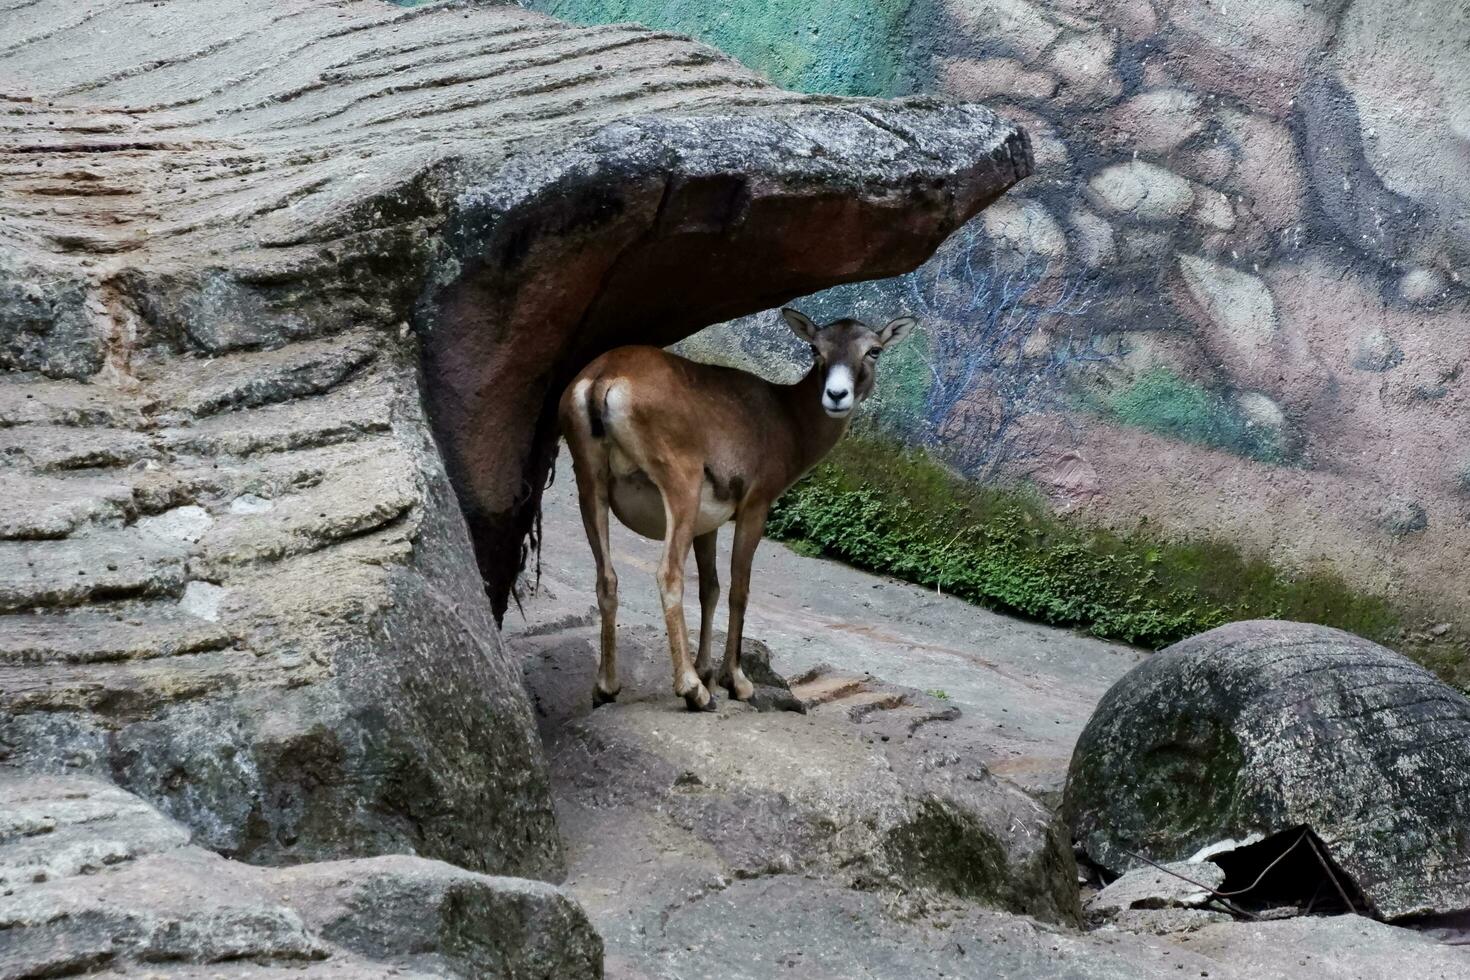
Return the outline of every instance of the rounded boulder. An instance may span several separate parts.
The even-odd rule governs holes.
[[[1246,621],[1211,630],[1156,653],[1118,681],[1103,698],[1080,738],[1071,762],[1062,811],[1078,843],[1093,861],[1116,874],[1142,865],[1135,854],[1160,862],[1180,861],[1231,840],[1242,843],[1305,826],[1312,830],[1380,917],[1389,918],[1470,908],[1470,700],[1403,656],[1352,634],[1326,627],[1279,621]]]

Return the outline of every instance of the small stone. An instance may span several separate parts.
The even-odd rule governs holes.
[[[1012,249],[1024,255],[1034,255],[1050,259],[1063,257],[1066,252],[1066,238],[1060,226],[1043,204],[1034,200],[1015,198],[1005,198],[988,208],[982,215],[982,224],[990,238],[1002,240]]]
[[[1403,351],[1387,334],[1380,330],[1376,330],[1367,334],[1361,338],[1357,346],[1352,363],[1353,368],[1360,370],[1381,373],[1398,366],[1403,361]]]
[[[1106,887],[1086,903],[1086,908],[1090,913],[1105,915],[1131,909],[1195,908],[1203,906],[1212,899],[1211,890],[1219,888],[1224,883],[1225,873],[1217,864],[1205,861],[1196,863],[1178,862],[1160,868],[1144,867],[1128,872]]]
[[[1083,207],[1073,209],[1070,218],[1070,223],[1079,243],[1078,256],[1084,264],[1092,269],[1110,263],[1117,256],[1112,226],[1105,220],[1093,212]]]
[[[197,543],[213,523],[213,518],[203,508],[196,505],[188,505],[168,510],[156,515],[139,519],[137,523],[138,529],[147,534],[163,539]]]
[[[247,493],[239,496],[232,500],[229,507],[230,513],[251,515],[265,513],[274,509],[275,505],[274,501],[260,497],[254,494]]]
[[[1439,297],[1445,291],[1447,283],[1444,276],[1438,271],[1431,268],[1419,267],[1408,270],[1400,279],[1398,289],[1400,296],[1408,303],[1426,303]]]
[[[1274,298],[1268,286],[1259,276],[1196,255],[1180,255],[1179,266],[1189,293],[1219,330],[1218,342],[1229,347],[1245,362],[1251,362],[1269,353],[1262,348],[1277,336],[1279,321]]]
[[[1286,418],[1284,412],[1278,404],[1268,396],[1260,392],[1241,392],[1236,397],[1237,406],[1249,425],[1275,429],[1281,429],[1285,424]]]
[[[1193,213],[1196,220],[1207,227],[1228,232],[1236,227],[1236,218],[1234,210],[1226,196],[1218,191],[1202,188],[1197,194],[1196,204]]]
[[[1090,180],[1088,186],[1094,197],[1104,208],[1115,214],[1124,215],[1143,221],[1160,221],[1175,218],[1185,213],[1194,204],[1195,194],[1187,180],[1167,169],[1144,161],[1132,161],[1108,167]]]
[[[220,607],[229,590],[211,583],[202,581],[191,581],[186,585],[184,594],[179,604],[181,609],[190,614],[211,622],[218,622]]]

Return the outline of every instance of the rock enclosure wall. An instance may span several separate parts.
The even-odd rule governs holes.
[[[927,0],[847,15],[798,3],[733,2],[718,17],[696,18],[662,3],[545,0],[531,4],[576,19],[678,20],[783,82],[829,91],[932,91],[985,100],[1028,128],[1035,144],[1036,174],[915,278],[806,300],[819,313],[857,306],[880,318],[905,307],[925,319],[929,349],[887,367],[905,390],[891,401],[902,430],[981,478],[1029,478],[1064,508],[1122,528],[1144,519],[1170,533],[1220,537],[1295,568],[1330,565],[1362,588],[1464,616],[1463,557],[1470,542],[1470,447],[1463,424],[1470,392],[1463,361],[1470,344],[1470,187],[1465,60],[1470,17],[1465,5],[1375,0],[1243,0],[1226,4],[1153,0]],[[710,338],[704,352],[782,370],[786,338],[772,318]]]

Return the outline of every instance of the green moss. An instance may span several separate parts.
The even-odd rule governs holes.
[[[908,23],[921,6],[913,0],[829,0],[823,4],[798,0],[734,0],[721,4],[669,3],[664,0],[531,0],[526,6],[566,20],[586,24],[634,22],[691,35],[714,46],[760,72],[782,87],[817,93],[887,96],[911,90],[910,70],[904,58]]]
[[[1166,369],[1156,368],[1141,375],[1129,386],[1105,401],[1105,408],[1118,422],[1172,438],[1222,449],[1246,457],[1268,462],[1283,462],[1286,455],[1278,434],[1269,428],[1252,425],[1232,403],[1219,394],[1194,384]]]
[[[1042,852],[1016,867],[1019,855],[1011,855],[993,830],[969,812],[937,797],[924,798],[908,821],[892,830],[886,842],[886,861],[903,880],[1046,921],[1076,926],[1080,912],[1076,882],[1077,865],[1056,824],[1048,828]]]
[[[1337,626],[1386,645],[1399,646],[1404,615],[1384,598],[1358,593],[1331,572],[1290,574],[1219,541],[1171,541],[1142,530],[1127,535],[1085,526],[1052,515],[1043,501],[1025,492],[988,488],[960,478],[925,455],[876,435],[849,436],[831,456],[778,502],[768,527],[771,537],[802,541],[805,548],[999,609],[1054,624],[1085,629],[1098,636],[1157,648],[1235,619],[1284,618]]]
[[[1173,729],[1172,737],[1157,739],[1157,744],[1143,754],[1144,764],[1137,767],[1137,813],[1147,814],[1148,826],[1133,828],[1139,850],[1156,852],[1160,840],[1150,839],[1156,834],[1188,841],[1192,851],[1212,842],[1221,826],[1227,825],[1237,796],[1237,784],[1245,760],[1238,741],[1229,728],[1211,719],[1180,715],[1157,727]]]

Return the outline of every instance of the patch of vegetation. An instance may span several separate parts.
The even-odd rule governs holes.
[[[1400,646],[1404,615],[1384,598],[1358,593],[1332,572],[1289,574],[1220,541],[1171,541],[1143,529],[1127,534],[1079,525],[1052,514],[1044,501],[1027,492],[986,487],[964,480],[924,454],[876,434],[850,435],[816,470],[779,500],[767,529],[771,536],[846,562],[933,588],[1007,612],[1125,642],[1157,648],[1230,621],[1254,618],[1283,618],[1335,626],[1390,646]]]
[[[1270,427],[1252,424],[1237,407],[1222,395],[1192,383],[1165,368],[1155,368],[1141,375],[1129,386],[1106,400],[1104,409],[1118,422],[1168,437],[1221,449],[1249,458],[1271,463],[1284,463],[1286,454],[1278,432]]]

